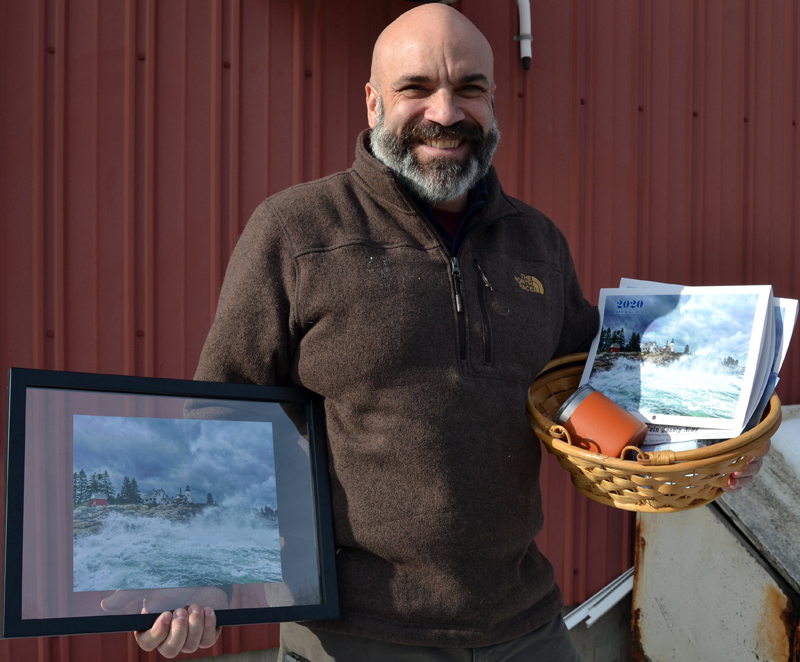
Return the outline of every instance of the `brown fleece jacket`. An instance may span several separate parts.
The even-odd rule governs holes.
[[[549,358],[587,346],[598,328],[598,312],[582,296],[565,237],[545,215],[504,193],[493,169],[487,177],[489,200],[471,215],[456,267],[436,231],[417,210],[389,170],[368,153],[366,131],[360,135],[352,169],[289,189],[266,200],[253,214],[231,258],[214,322],[201,357],[196,379],[304,386],[324,396],[329,449],[341,619],[313,624],[334,631],[410,644],[450,647],[488,646],[529,632],[555,617],[562,604],[552,568],[533,542],[543,523],[539,482],[540,448],[526,421],[526,389]]]

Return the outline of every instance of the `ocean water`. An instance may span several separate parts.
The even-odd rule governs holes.
[[[644,416],[667,415],[729,419],[734,417],[744,381],[744,367],[725,367],[717,358],[694,356],[686,356],[662,366],[651,362],[641,362],[621,356],[608,371],[599,371],[592,374],[589,381],[592,386],[625,408],[634,411],[639,410]]]
[[[206,509],[199,515],[185,522],[173,521],[156,517],[145,517],[112,512],[104,521],[102,530],[96,534],[78,538],[73,545],[73,591],[94,591],[239,584],[281,581],[280,547],[277,523],[269,523],[247,511],[216,507]]]

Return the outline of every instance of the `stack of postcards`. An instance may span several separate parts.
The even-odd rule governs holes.
[[[787,352],[798,311],[798,300],[774,298],[771,286],[689,287],[622,278],[619,289],[601,289],[599,301],[601,320],[600,330],[593,343],[581,381],[590,385],[647,422],[649,431],[642,450],[687,450],[737,436],[758,423],[777,384],[779,371]]]

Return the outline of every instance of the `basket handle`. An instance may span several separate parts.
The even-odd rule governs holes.
[[[675,452],[670,450],[660,451],[646,452],[635,446],[627,446],[623,448],[619,458],[624,460],[625,453],[629,450],[636,452],[636,461],[643,466],[665,466],[675,464],[676,460]]]
[[[557,424],[552,420],[543,414],[535,407],[529,403],[528,412],[533,418],[539,427],[552,437],[559,440],[565,440],[569,445],[573,445],[568,431],[562,426]]]
[[[572,442],[571,437],[567,429],[560,425],[554,423],[547,428],[548,434],[555,439],[566,441],[568,445],[572,446]]]

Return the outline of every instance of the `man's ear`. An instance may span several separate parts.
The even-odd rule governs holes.
[[[379,94],[376,88],[368,81],[365,87],[366,93],[366,101],[368,121],[370,128],[374,128],[377,120],[377,105],[379,97]]]

